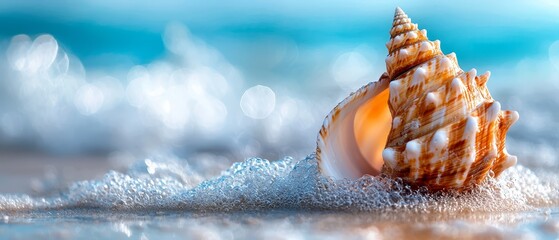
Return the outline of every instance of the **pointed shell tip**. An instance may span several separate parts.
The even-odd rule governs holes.
[[[396,6],[395,12],[395,16],[400,15],[402,15],[406,13],[398,6],[397,8]]]

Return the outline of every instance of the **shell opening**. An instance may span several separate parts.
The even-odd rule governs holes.
[[[459,67],[455,53],[444,55],[440,48],[440,41],[429,41],[424,31],[420,32],[403,11],[397,7],[391,31],[391,38],[387,45],[389,53],[386,59],[386,71],[377,82],[369,83],[345,99],[326,117],[317,140],[317,158],[321,172],[336,179],[349,178],[356,179],[366,174],[372,175],[385,174],[390,177],[397,177],[414,186],[427,186],[434,191],[446,189],[467,189],[473,184],[482,182],[490,172],[495,176],[516,163],[516,157],[509,155],[505,148],[505,139],[508,128],[518,119],[518,113],[511,111],[502,111],[499,103],[492,98],[485,84],[489,78],[489,73],[476,77],[477,70],[465,72]]]
[[[382,93],[371,99],[359,108],[356,113],[354,120],[354,137],[363,160],[367,162],[372,168],[372,172],[367,173],[373,175],[379,175],[384,162],[382,155],[382,153],[386,145],[391,128],[392,117],[390,112],[388,103],[389,93],[389,89],[385,89]]]
[[[379,175],[384,163],[382,154],[387,142],[392,123],[392,116],[388,105],[390,80],[385,72],[378,81],[369,83],[351,95],[335,107],[326,118],[317,140],[317,158],[319,162],[319,168],[322,173],[335,179],[341,179],[346,178],[357,179],[366,174],[371,175]]]

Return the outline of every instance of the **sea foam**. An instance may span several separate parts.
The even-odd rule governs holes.
[[[234,164],[217,176],[209,177],[191,166],[188,161],[172,157],[161,157],[145,159],[132,164],[128,170],[123,172],[109,171],[100,179],[76,182],[60,190],[57,194],[39,197],[24,195],[0,195],[0,210],[6,212],[36,210],[92,209],[116,211],[173,210],[213,212],[285,209],[302,210],[385,211],[408,211],[416,213],[437,213],[456,214],[513,211],[530,211],[559,204],[558,180],[553,174],[537,173],[521,165],[510,168],[497,178],[490,178],[475,189],[467,192],[451,192],[432,194],[425,188],[413,189],[398,179],[392,179],[380,176],[365,176],[356,180],[333,180],[324,176],[319,173],[315,156],[311,155],[297,162],[289,156],[274,162],[259,158],[251,158]]]

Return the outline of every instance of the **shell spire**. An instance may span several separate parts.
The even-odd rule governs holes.
[[[432,189],[461,188],[483,181],[491,170],[496,177],[505,169],[516,163],[516,157],[508,154],[504,146],[506,131],[518,118],[518,113],[513,111],[502,111],[500,103],[492,98],[486,85],[490,73],[478,76],[475,69],[465,72],[459,67],[455,53],[445,55],[440,51],[440,41],[429,41],[425,30],[420,30],[401,9],[397,7],[392,28],[390,32],[391,38],[387,45],[389,53],[386,59],[386,67],[391,80],[390,87],[389,106],[393,120],[386,148],[383,152],[384,167],[383,172],[419,186],[428,186]]]
[[[478,76],[475,69],[466,72],[461,69],[454,53],[444,55],[440,48],[440,41],[429,41],[426,30],[420,30],[399,6],[395,12],[389,40],[386,45],[388,52],[386,59],[386,73],[376,82],[367,84],[338,105],[327,117],[318,138],[317,155],[321,172],[336,178],[355,178],[365,174],[377,175],[381,172],[390,177],[400,178],[414,187],[426,186],[433,191],[448,189],[462,190],[481,182],[489,175],[497,176],[503,171],[516,163],[516,157],[508,154],[505,148],[506,133],[511,125],[518,119],[518,112],[501,110],[501,104],[492,98],[486,84],[490,76],[489,72]]]

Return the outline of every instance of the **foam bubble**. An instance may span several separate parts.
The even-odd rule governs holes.
[[[319,174],[316,159],[312,155],[302,160],[296,161],[289,157],[274,161],[257,158],[251,158],[233,165],[219,176],[212,178],[205,178],[186,161],[171,157],[159,157],[146,159],[136,163],[126,172],[111,171],[99,180],[76,182],[58,196],[47,198],[34,198],[24,195],[0,195],[0,210],[18,211],[24,209],[51,209],[94,208],[118,210],[177,209],[192,211],[220,211],[270,209],[343,210],[346,211],[391,211],[395,210],[413,213],[424,212],[444,214],[525,211],[533,210],[559,203],[559,194],[556,190],[559,184],[557,180],[540,178],[533,171],[521,166],[514,167],[504,172],[499,179],[490,178],[476,189],[464,193],[451,192],[435,194],[428,193],[427,188],[413,189],[398,180],[381,177],[365,176],[357,180],[333,180]]]

